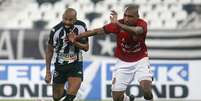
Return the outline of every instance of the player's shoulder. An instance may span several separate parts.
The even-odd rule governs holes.
[[[138,23],[142,23],[147,24],[147,22],[143,19],[139,18],[137,21]]]
[[[86,26],[85,22],[80,20],[76,20],[75,25],[80,25],[86,27]]]
[[[54,26],[51,28],[51,31],[55,32],[55,31],[59,29],[64,25],[62,24],[64,23],[60,22],[58,23]]]

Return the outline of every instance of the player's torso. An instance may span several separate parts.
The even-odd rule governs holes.
[[[146,56],[147,56],[147,49],[145,43],[145,35],[142,35],[138,37],[136,37],[130,34],[129,33],[122,30],[121,32],[117,34],[117,46],[115,52],[115,56],[116,56],[122,60],[130,62],[132,61],[136,61]]]
[[[144,46],[144,41],[143,37],[140,37],[138,38],[130,34],[129,33],[122,30],[117,36],[117,47],[121,49],[124,53],[129,53],[127,54],[134,53],[135,53],[141,50],[142,50],[142,49]]]
[[[79,48],[74,45],[68,40],[68,36],[69,32],[73,31],[76,35],[77,35],[84,31],[84,28],[81,27],[83,26],[75,25],[73,27],[69,28],[62,27],[56,31],[55,32],[54,36],[53,41],[55,47],[54,48],[54,53],[55,63],[63,64],[67,64],[71,63],[75,61],[82,61],[82,54]]]

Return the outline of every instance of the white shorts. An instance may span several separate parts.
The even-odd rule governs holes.
[[[134,62],[125,62],[121,60],[118,60],[113,71],[113,76],[112,87],[112,91],[125,91],[128,85],[134,80],[138,80],[140,82],[142,80],[148,80],[152,81],[152,73],[150,67],[150,65],[148,57],[145,57],[138,61]]]

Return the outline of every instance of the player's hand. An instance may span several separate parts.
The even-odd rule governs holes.
[[[77,35],[75,38],[76,41],[78,41],[83,37],[81,35]]]
[[[77,35],[73,32],[70,32],[68,36],[69,41],[72,43],[73,43],[77,40],[75,40]]]
[[[52,79],[51,72],[50,71],[46,71],[45,80],[46,83],[50,84],[51,82],[51,77]]]
[[[118,15],[116,11],[112,10],[111,9],[111,13],[110,17],[111,23],[117,23],[118,21]]]

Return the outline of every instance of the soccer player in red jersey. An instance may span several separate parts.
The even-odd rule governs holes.
[[[117,37],[116,42],[117,40],[117,47],[116,45],[115,55],[118,59],[115,70],[113,72],[112,92],[113,100],[116,101],[134,101],[134,96],[128,96],[124,93],[127,87],[134,79],[138,80],[141,88],[143,92],[144,97],[146,100],[153,101],[153,96],[151,91],[152,79],[152,73],[150,69],[150,66],[148,57],[147,48],[145,44],[145,40],[147,33],[147,24],[144,20],[139,18],[138,10],[138,6],[136,5],[129,5],[125,10],[123,19],[118,20],[116,11],[111,11],[111,15],[110,17],[111,23],[104,25],[103,27],[92,30],[82,33],[81,34],[77,36],[73,35],[70,36],[72,39],[79,40],[80,38],[92,36],[96,35],[114,33]]]

